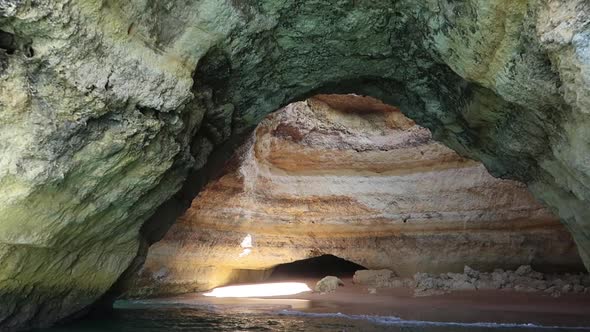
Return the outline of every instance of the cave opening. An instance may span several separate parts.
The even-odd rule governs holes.
[[[14,54],[17,48],[16,40],[14,34],[1,30],[0,31],[0,49],[2,49],[8,54]]]
[[[402,107],[367,95],[351,94],[318,94],[304,100],[292,103],[266,116],[244,141],[244,145],[213,151],[208,158],[208,166],[190,176],[181,196],[188,200],[190,207],[176,209],[182,216],[171,222],[171,229],[154,237],[157,242],[149,247],[142,269],[126,292],[132,296],[148,290],[152,293],[183,293],[186,289],[205,291],[221,286],[259,282],[320,279],[326,276],[349,278],[358,270],[388,269],[401,278],[411,278],[417,273],[463,273],[465,265],[483,272],[498,269],[516,269],[522,265],[533,265],[541,271],[555,272],[558,266],[567,271],[578,271],[582,265],[573,240],[554,215],[540,205],[522,184],[511,180],[497,179],[480,163],[465,157],[436,141],[431,130],[421,126],[401,112]],[[153,220],[161,223],[147,223],[143,229],[145,236],[150,225],[158,225],[162,231],[162,214],[156,214]],[[190,287],[178,287],[176,280],[182,280]],[[336,253],[350,261],[323,253]]]
[[[270,281],[315,278],[322,278],[329,275],[341,278],[351,278],[357,270],[366,270],[367,268],[361,265],[333,255],[326,254],[320,256],[294,261],[289,263],[281,264],[275,267],[267,280]]]
[[[349,258],[371,269],[386,267],[405,277],[421,273],[460,273],[466,265],[484,272],[523,266],[583,268],[570,232],[574,235],[586,266],[590,266],[589,203],[590,171],[585,155],[590,145],[587,39],[587,1],[485,1],[213,1],[121,1],[57,2],[1,1],[0,62],[3,137],[0,179],[3,192],[0,204],[2,250],[0,328],[45,325],[97,300],[110,286],[113,293],[137,291],[140,295],[198,290],[230,279],[241,270],[264,271],[272,267],[310,275],[329,265],[315,262],[298,268],[276,265],[309,256],[309,249],[317,248]],[[398,107],[414,122],[431,130],[431,135],[390,111],[390,127],[350,116],[349,100],[341,109],[303,118],[295,116],[259,132],[259,145],[235,159],[248,161],[223,175],[221,163],[264,117],[282,105],[319,93],[362,93]],[[562,217],[567,229],[524,194],[527,188]],[[521,181],[527,186],[493,180],[491,176]],[[431,141],[430,136],[456,151],[458,156]],[[256,241],[242,244],[243,234],[252,234]],[[482,161],[491,175],[480,165],[463,157]],[[328,106],[340,105],[332,98]]]

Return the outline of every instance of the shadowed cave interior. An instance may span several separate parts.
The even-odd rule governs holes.
[[[357,270],[366,270],[366,268],[358,264],[332,255],[322,255],[317,257],[295,261],[290,263],[281,264],[275,267],[269,277],[266,281],[273,281],[294,279],[301,278],[322,278],[329,275],[341,278],[351,278]]]

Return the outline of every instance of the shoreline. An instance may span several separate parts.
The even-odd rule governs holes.
[[[200,293],[185,294],[177,296],[129,302],[133,303],[174,305],[206,308],[213,311],[227,312],[281,314],[281,311],[308,314],[341,314],[351,316],[394,317],[406,321],[433,322],[466,324],[483,323],[524,325],[529,324],[547,327],[581,327],[590,328],[590,296],[586,294],[565,294],[556,298],[542,292],[519,292],[511,290],[469,290],[453,291],[446,294],[414,297],[412,288],[378,288],[377,294],[369,294],[367,286],[352,283],[352,278],[342,278],[344,285],[332,293],[323,294],[310,292],[300,293],[295,295],[239,298],[223,298],[207,297]],[[318,279],[291,279],[279,281],[303,282],[313,289]]]

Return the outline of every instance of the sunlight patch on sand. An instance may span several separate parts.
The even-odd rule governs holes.
[[[220,287],[216,288],[209,292],[202,294],[205,296],[222,298],[225,297],[256,297],[277,296],[292,295],[312,291],[305,283],[295,282],[280,282],[278,283],[271,283],[248,285],[243,285]]]

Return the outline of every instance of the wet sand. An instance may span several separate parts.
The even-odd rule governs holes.
[[[194,305],[206,305],[217,310],[242,312],[275,312],[281,310],[293,310],[314,313],[341,313],[351,315],[394,316],[406,320],[471,323],[484,323],[531,324],[550,326],[590,327],[590,294],[569,294],[554,298],[544,293],[530,293],[510,291],[456,291],[450,294],[422,297],[413,297],[412,289],[402,288],[378,289],[376,294],[369,294],[366,286],[353,284],[351,278],[343,278],[345,285],[333,293],[323,294],[308,292],[294,295],[251,298],[222,298],[206,297],[201,293],[187,294],[180,296],[157,300],[172,303]],[[279,281],[305,282],[312,290],[318,279],[292,279]]]

